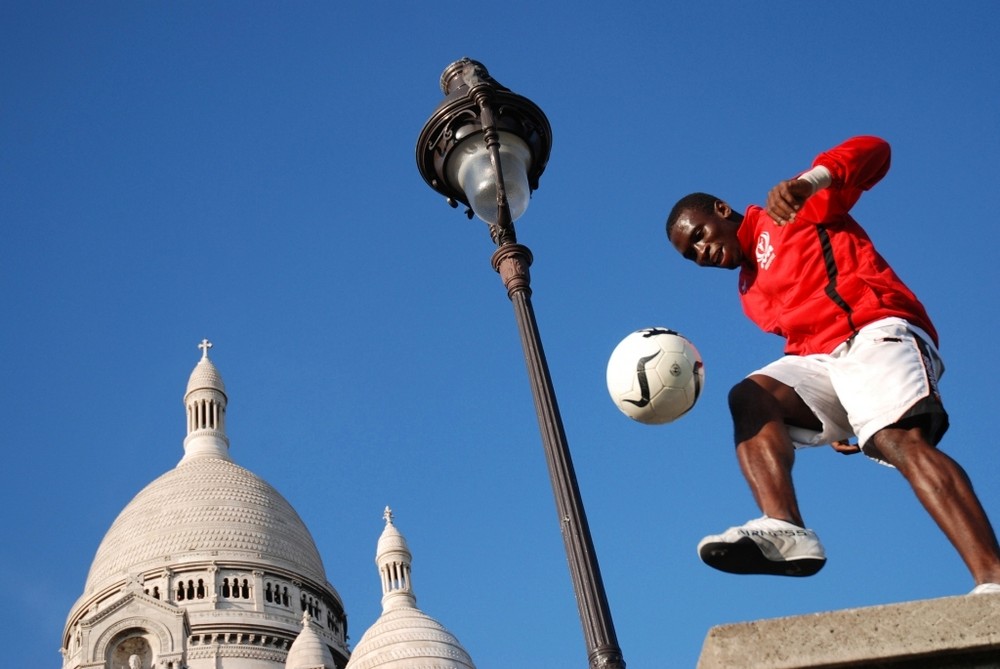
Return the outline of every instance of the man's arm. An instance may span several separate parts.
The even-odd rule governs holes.
[[[830,171],[831,177],[830,187],[836,190],[856,190],[858,198],[861,192],[869,190],[885,176],[889,169],[891,160],[891,152],[889,144],[885,140],[871,136],[859,136],[850,139],[818,156],[813,163],[814,166],[822,165]]]
[[[767,195],[766,211],[779,226],[792,221],[807,199],[820,190],[831,188],[838,192],[824,208],[827,216],[838,213],[846,213],[856,202],[862,192],[869,189],[885,176],[889,168],[891,155],[888,143],[876,137],[861,136],[850,139],[818,156],[813,164],[813,168],[794,179],[779,182]]]

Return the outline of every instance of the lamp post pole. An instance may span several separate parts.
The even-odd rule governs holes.
[[[551,131],[544,113],[530,101],[497,84],[480,63],[465,58],[447,67],[441,78],[441,88],[446,97],[423,128],[416,149],[418,165],[425,180],[454,206],[462,202],[487,221],[496,248],[491,264],[500,275],[514,309],[525,358],[567,558],[582,625],[591,669],[625,669],[625,664],[617,639],[608,602],[532,304],[529,268],[533,258],[529,249],[517,242],[508,190],[514,192],[521,213],[544,168],[551,148]],[[482,188],[483,180],[462,175],[462,163],[481,151],[480,163],[492,172],[493,182]],[[520,173],[515,168],[519,160],[504,153],[505,143],[513,143],[516,138],[529,150],[522,154]],[[489,205],[495,194],[496,210]]]

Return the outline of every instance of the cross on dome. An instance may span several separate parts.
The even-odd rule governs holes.
[[[208,349],[212,348],[213,344],[206,338],[199,343],[198,348],[202,350],[203,354],[201,359],[207,359],[208,355]]]
[[[383,515],[383,517],[388,525],[391,525],[393,520],[393,513],[390,507],[386,505]]]

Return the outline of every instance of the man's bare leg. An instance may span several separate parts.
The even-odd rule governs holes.
[[[792,469],[794,462],[794,446],[788,433],[786,422],[819,429],[819,422],[792,388],[769,377],[756,375],[736,385],[729,394],[730,409],[733,417],[737,456],[742,472],[761,511],[769,517],[784,520],[803,527],[804,523],[799,509],[792,479]]]
[[[976,583],[1000,583],[1000,550],[995,533],[966,473],[958,463],[929,443],[921,427],[904,425],[880,430],[872,439],[873,446],[885,460],[897,468],[910,484],[919,500],[958,552],[970,571]]]
[[[765,376],[756,376],[735,386],[729,396],[734,423],[739,463],[755,499],[766,517],[751,520],[739,527],[733,527],[720,534],[707,536],[698,545],[699,555],[706,564],[722,571],[741,574],[768,574],[790,576],[809,576],[819,571],[826,562],[825,553],[815,533],[805,528],[798,507],[791,475],[795,450],[785,426],[787,421],[797,424],[801,420],[819,423],[791,388]]]

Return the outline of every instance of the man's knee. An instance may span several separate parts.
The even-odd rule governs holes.
[[[758,396],[762,391],[759,385],[747,378],[744,378],[730,389],[728,396],[729,407],[731,412],[742,411],[746,406],[750,405],[758,400]]]
[[[926,427],[921,420],[910,419],[882,429],[875,433],[865,447],[865,451],[904,472],[924,455],[937,450],[928,437]]]
[[[728,403],[733,422],[737,442],[742,441],[758,433],[765,423],[782,420],[780,404],[773,394],[752,379],[745,378],[731,388],[728,397]]]
[[[752,375],[733,386],[729,394],[729,407],[736,429],[737,441],[757,433],[764,424],[775,421],[817,431],[822,429],[822,423],[799,395],[794,388],[766,375]]]

